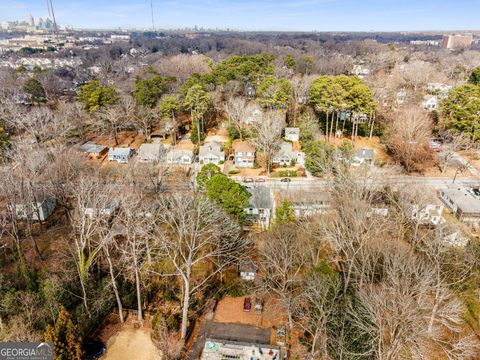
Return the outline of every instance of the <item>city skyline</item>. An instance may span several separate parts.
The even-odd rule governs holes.
[[[393,0],[308,0],[294,1],[290,0],[236,1],[217,0],[179,1],[174,0],[158,1],[153,0],[156,29],[167,29],[190,28],[196,26],[200,28],[269,31],[397,31],[474,30],[479,28],[475,9],[480,9],[480,0],[443,1],[440,5],[437,1],[427,0],[422,2]],[[132,1],[120,0],[114,3],[104,0],[71,1],[55,0],[54,4],[57,23],[62,26],[70,26],[76,28],[106,29],[127,28],[147,29],[151,28],[150,0]],[[30,14],[37,20],[41,17],[46,18],[48,14],[45,2],[28,0],[11,2],[4,0],[0,0],[0,21],[27,20]]]

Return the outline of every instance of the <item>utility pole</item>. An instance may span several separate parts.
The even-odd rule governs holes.
[[[152,27],[152,31],[156,32],[155,31],[154,15],[153,4],[153,0],[151,0],[151,13]]]

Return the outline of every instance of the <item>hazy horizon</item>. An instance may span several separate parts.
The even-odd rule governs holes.
[[[289,0],[232,1],[218,0],[179,1],[175,0],[159,1],[153,0],[155,29],[167,29],[171,30],[197,27],[202,28],[244,31],[354,32],[443,31],[464,31],[479,29],[478,12],[480,8],[480,0],[447,0],[440,3],[430,0],[419,2],[412,0],[301,0],[297,1]],[[121,0],[113,2],[106,0],[67,1],[63,0],[53,0],[57,23],[63,26],[70,26],[81,29],[115,29],[120,27],[130,29],[152,29],[150,0],[133,1]],[[46,2],[33,0],[15,1],[0,0],[0,21],[26,20],[30,14],[36,19],[48,16]]]

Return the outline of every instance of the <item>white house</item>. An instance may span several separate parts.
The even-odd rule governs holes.
[[[413,205],[412,208],[411,215],[412,219],[416,221],[421,225],[426,226],[430,226],[435,227],[445,222],[445,220],[442,215],[444,207],[441,205],[429,204],[421,208],[419,205]]]
[[[109,201],[104,204],[95,204],[91,203],[86,205],[83,210],[84,214],[89,217],[92,218],[98,216],[104,216],[108,218],[114,215],[114,214],[118,207],[118,203],[114,200],[110,200],[112,201]],[[94,199],[97,200],[99,199]]]
[[[188,165],[193,163],[194,158],[194,154],[192,150],[188,150],[175,148],[172,148],[168,151],[167,156],[167,162],[168,164],[179,165]]]
[[[225,160],[225,154],[222,148],[222,144],[216,141],[211,141],[200,147],[199,154],[199,159],[200,163],[207,164],[212,163],[218,166],[220,162]]]
[[[128,163],[130,157],[131,157],[132,153],[132,149],[128,148],[111,148],[108,152],[108,160],[111,161],[115,161],[123,164]]]
[[[248,206],[244,210],[248,217],[256,221],[261,227],[265,229],[269,227],[272,215],[274,204],[272,194],[270,189],[264,186],[257,186],[249,190],[252,196],[250,197]]]
[[[256,275],[258,271],[258,266],[252,261],[254,260],[240,260],[238,268],[239,274],[242,279],[247,281],[251,281],[255,280]]]
[[[402,89],[396,93],[396,103],[397,105],[401,105],[405,104],[407,100],[407,95],[408,97],[406,90]]]
[[[138,153],[138,158],[140,162],[146,163],[150,163],[154,162],[159,163],[165,153],[164,145],[158,142],[154,142],[152,143],[145,143],[140,146]]]
[[[285,129],[285,140],[293,142],[299,141],[300,135],[300,128],[288,127],[286,128]]]
[[[422,103],[422,107],[426,110],[431,111],[435,110],[438,108],[439,100],[437,96],[433,95],[426,95],[423,99]]]
[[[42,195],[37,195],[36,203],[24,204],[15,204],[15,210],[16,216],[20,219],[29,219],[35,221],[44,221],[52,214],[56,207],[56,199],[49,197],[45,197]]]
[[[273,164],[284,166],[289,166],[294,162],[299,165],[304,166],[305,153],[300,151],[294,151],[291,143],[283,141],[280,145],[280,148],[277,153],[273,156],[272,160]]]
[[[355,75],[361,78],[362,78],[370,74],[370,70],[369,68],[362,65],[356,64],[358,65],[354,65],[352,72]]]
[[[357,149],[352,160],[352,166],[356,166],[357,167],[363,165],[372,165],[374,161],[374,149],[363,148],[361,149]]]

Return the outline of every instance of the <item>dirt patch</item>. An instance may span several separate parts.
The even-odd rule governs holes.
[[[125,327],[115,335],[111,337],[107,343],[107,351],[104,360],[129,360],[133,359],[140,360],[160,360],[161,358],[159,351],[154,345],[150,338],[149,330],[144,328],[136,329],[129,327]]]
[[[223,323],[236,323],[248,325],[252,325],[257,327],[264,328],[278,327],[286,324],[286,317],[284,313],[283,308],[279,302],[270,298],[265,301],[263,312],[260,314],[255,314],[253,310],[249,312],[245,312],[243,309],[244,297],[226,297],[218,302],[214,318],[214,322]],[[251,296],[252,302],[255,296]]]

